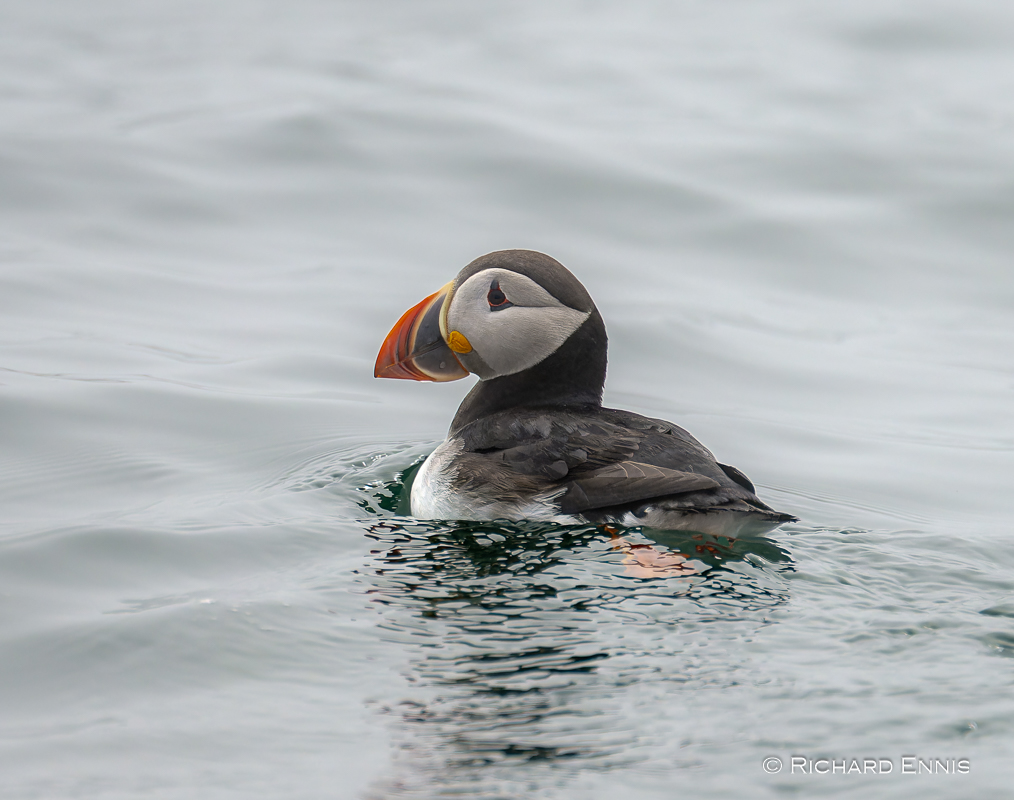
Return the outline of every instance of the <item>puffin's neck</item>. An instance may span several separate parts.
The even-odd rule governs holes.
[[[481,381],[473,387],[461,404],[452,422],[449,434],[453,435],[471,422],[488,415],[513,408],[555,406],[601,406],[607,359],[607,337],[603,321],[597,309],[593,309],[587,320],[551,355],[535,366],[514,374]]]

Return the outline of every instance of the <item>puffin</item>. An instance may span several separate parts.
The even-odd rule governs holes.
[[[669,422],[602,406],[607,364],[607,337],[604,321],[587,290],[568,269],[545,253],[516,249],[487,253],[465,266],[452,281],[404,313],[384,340],[376,361],[374,377],[443,382],[476,375],[479,379],[458,408],[444,441],[423,461],[410,488],[411,515],[418,519],[486,521],[544,521],[690,531],[725,537],[766,531],[797,518],[774,510],[757,497],[753,483],[737,468],[717,462],[714,455],[684,429]]]

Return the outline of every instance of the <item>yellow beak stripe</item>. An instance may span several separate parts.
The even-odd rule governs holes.
[[[457,331],[452,331],[447,338],[447,343],[451,350],[460,354],[466,354],[471,352],[473,348],[468,340],[464,335]]]

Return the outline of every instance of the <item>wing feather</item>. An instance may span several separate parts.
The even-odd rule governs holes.
[[[604,508],[662,497],[718,488],[720,484],[712,478],[692,472],[685,472],[629,461],[612,464],[565,483],[566,490],[557,500],[564,514],[578,513],[591,509]]]

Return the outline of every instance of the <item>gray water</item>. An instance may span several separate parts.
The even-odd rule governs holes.
[[[34,2],[0,6],[0,788],[3,798],[346,798],[1001,797],[1014,764],[1014,314],[1014,9],[993,2],[429,2]],[[378,345],[398,316],[480,254],[509,246],[545,250],[575,271],[598,302],[612,337],[606,403],[677,422],[754,479],[764,499],[801,519],[753,541],[712,540],[633,529],[613,538],[592,528],[422,523],[397,515],[404,474],[439,441],[469,381],[436,386],[371,378]],[[892,774],[792,774],[790,757],[890,760]],[[903,774],[903,756],[971,764],[966,774]]]

